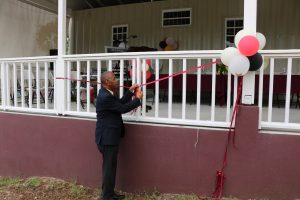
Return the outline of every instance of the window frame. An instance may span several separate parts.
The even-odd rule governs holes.
[[[166,9],[162,10],[161,24],[162,28],[174,27],[191,26],[192,24],[192,8],[180,8],[178,9]],[[190,13],[190,15],[188,19],[190,19],[190,23],[189,24],[173,25],[164,25],[164,19],[165,21],[164,14],[165,13],[175,12],[179,12],[181,11],[189,11]],[[183,19],[188,17],[182,17],[180,18],[166,18],[169,19]]]
[[[129,33],[129,29],[128,24],[121,24],[117,25],[112,25],[111,34],[111,46],[113,46],[114,38],[114,28],[122,28],[126,27],[127,32],[126,33],[126,37],[125,41],[121,40],[120,42],[126,42],[127,44],[128,40],[127,40]],[[124,32],[121,32],[121,34],[124,34]],[[119,34],[118,31],[117,34]]]
[[[244,18],[242,17],[235,17],[233,18],[225,18],[224,24],[225,22],[224,35],[224,44],[225,48],[235,46],[234,41],[233,42],[230,46],[227,46],[227,37],[229,37],[233,36],[234,39],[234,37],[238,31],[235,30],[238,29],[242,30],[244,26]],[[239,20],[242,20],[243,24],[243,26],[242,27],[238,26],[235,26],[235,22]],[[228,28],[233,28],[234,30],[234,34],[232,35],[227,34],[227,32]],[[234,26],[232,27],[228,27],[227,25],[228,20],[229,21],[234,21]]]

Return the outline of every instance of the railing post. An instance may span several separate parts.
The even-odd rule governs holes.
[[[244,0],[244,29],[245,29],[252,32],[252,35],[256,35],[256,28],[257,8],[257,0]],[[242,102],[244,104],[254,104],[254,99],[255,79],[255,72],[249,71],[245,76],[243,79],[243,83]]]
[[[0,68],[1,72],[1,103],[4,109],[5,109],[6,103],[6,78],[5,67],[5,63],[2,62],[1,65],[1,70]]]
[[[66,81],[63,79],[57,79],[58,77],[60,78],[64,78],[66,70],[65,69],[65,63],[63,57],[64,54],[65,56],[66,48],[66,0],[62,0],[58,1],[58,55],[56,65],[55,75],[56,79],[56,96],[55,94],[56,102],[56,107],[58,114],[64,114],[64,113],[66,106]]]

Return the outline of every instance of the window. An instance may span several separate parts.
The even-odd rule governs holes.
[[[191,8],[186,8],[188,9],[181,9],[163,10],[162,13],[162,25],[163,27],[182,26],[191,25]]]
[[[243,29],[243,18],[227,18],[229,19],[225,19],[225,47],[230,47],[235,45],[234,42],[234,38],[237,33],[238,32]]]
[[[118,46],[120,42],[124,42],[127,43],[128,33],[128,25],[116,25],[112,26],[112,42],[113,46]],[[114,45],[114,43],[119,43],[116,45]]]

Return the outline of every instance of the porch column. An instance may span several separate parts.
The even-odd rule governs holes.
[[[58,3],[58,56],[56,64],[56,77],[65,77],[66,72],[65,67],[65,63],[63,59],[64,54],[65,56],[66,50],[66,1],[68,0],[59,0]],[[66,80],[60,79],[56,79],[56,108],[58,112],[58,114],[64,114],[65,107],[66,101]]]
[[[257,0],[244,0],[244,29],[251,31],[253,35],[256,35],[256,30],[257,10]],[[243,104],[250,104],[248,105],[254,104],[255,81],[255,72],[250,71],[244,76],[243,80],[243,84],[242,101]]]

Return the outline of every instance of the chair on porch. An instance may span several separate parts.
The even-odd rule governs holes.
[[[32,91],[32,95],[30,98],[29,93],[30,89],[29,85],[29,81],[28,70],[24,70],[23,75],[24,73],[24,82],[25,86],[24,87],[26,94],[25,98],[25,102],[29,108],[29,98],[33,99],[32,100],[32,103],[34,103],[34,101],[37,97],[37,80],[34,73],[32,71],[31,73],[31,77],[30,77],[32,85],[31,87]],[[40,82],[39,93],[42,100],[42,101],[40,102],[45,103],[45,99],[44,95],[42,91],[45,89],[44,85],[40,85],[42,84]],[[44,80],[44,77],[42,76],[43,72],[40,72],[40,74],[41,74],[39,78],[40,80]]]
[[[51,103],[53,102],[54,94],[54,76],[52,71],[50,71],[48,75],[48,93],[49,91],[48,95],[48,99],[52,102]]]
[[[79,99],[80,97],[80,103],[82,108],[85,109],[85,107],[84,103],[88,102],[87,101],[87,90],[86,85],[87,83],[82,80],[84,80],[82,76],[83,75],[80,75],[79,80],[77,80],[77,71],[71,71],[71,80],[72,78],[71,85],[71,98],[72,100],[76,100],[77,98],[77,81],[79,81],[80,81],[80,85],[79,90],[80,90],[79,95],[80,93]],[[94,99],[95,101],[94,94],[94,88],[92,87],[90,87],[90,99],[91,103],[95,106]]]

